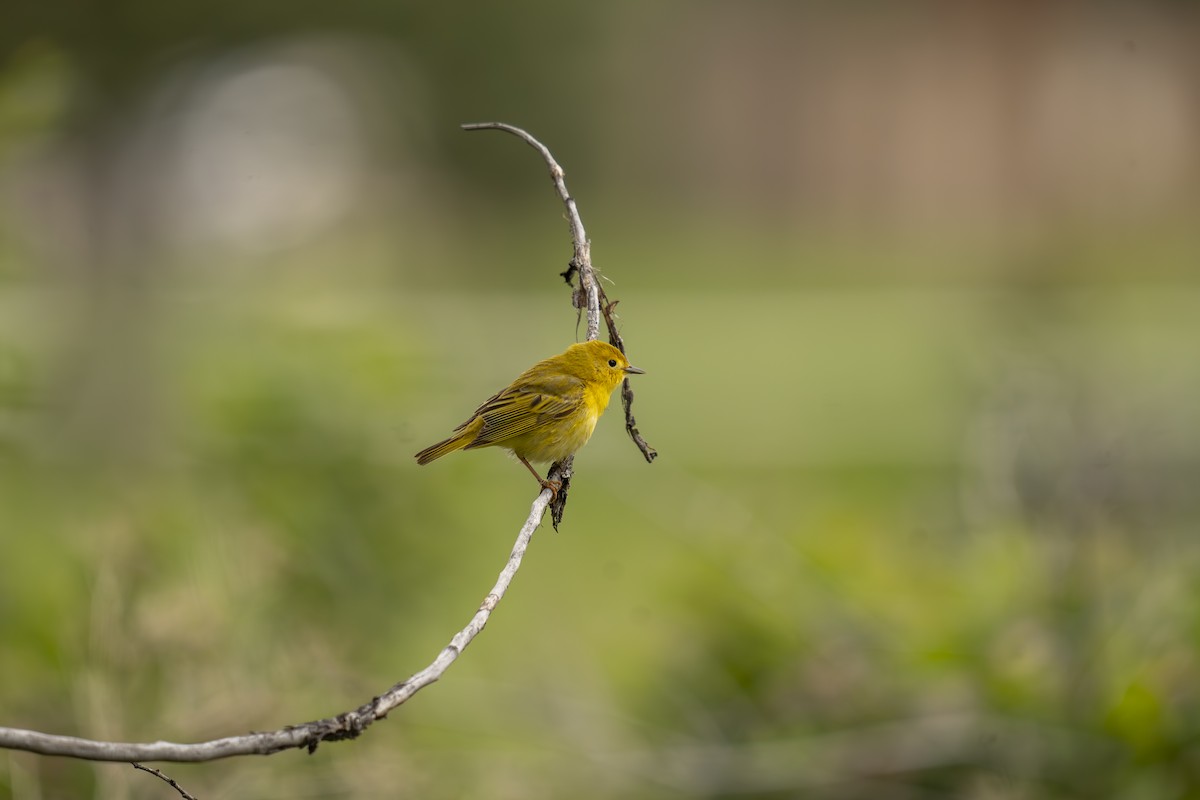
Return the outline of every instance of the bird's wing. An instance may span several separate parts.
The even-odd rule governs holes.
[[[469,449],[498,444],[562,420],[576,412],[584,401],[584,384],[579,379],[561,376],[526,382],[517,388],[509,387],[486,401],[460,429],[464,428],[478,417],[484,420],[477,436],[464,448]]]

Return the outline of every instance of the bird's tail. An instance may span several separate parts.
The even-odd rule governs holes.
[[[462,449],[472,437],[464,433],[449,438],[433,445],[417,453],[415,457],[419,465],[425,465],[449,453]]]

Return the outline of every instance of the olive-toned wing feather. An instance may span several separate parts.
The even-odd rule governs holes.
[[[582,380],[568,376],[554,376],[530,380],[518,380],[517,384],[498,393],[481,405],[470,418],[455,430],[461,431],[477,419],[482,418],[483,424],[475,438],[463,448],[472,449],[502,443],[542,427],[559,422],[578,412],[585,399],[585,386]]]

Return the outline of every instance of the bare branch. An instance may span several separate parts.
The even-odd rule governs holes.
[[[131,762],[132,766],[137,769],[147,772],[157,777],[171,786],[186,800],[198,800],[198,798],[188,792],[173,779],[157,769],[145,766],[137,762]]]
[[[565,206],[572,236],[574,252],[571,264],[578,272],[586,297],[587,321],[587,340],[596,340],[599,335],[600,311],[600,292],[595,272],[590,261],[590,245],[574,199],[570,196],[565,183],[565,173],[546,146],[522,129],[505,123],[494,122],[464,124],[460,127],[465,130],[501,130],[515,135],[540,152],[548,167],[557,192]]]
[[[550,490],[545,490],[534,500],[528,517],[521,529],[509,557],[496,582],[469,623],[452,638],[430,665],[357,708],[335,716],[269,732],[260,732],[197,743],[152,742],[148,743],[105,742],[20,729],[0,727],[0,747],[52,755],[103,761],[153,761],[198,762],[249,754],[267,755],[293,748],[306,748],[311,754],[321,742],[356,738],[374,722],[385,718],[389,712],[406,701],[418,691],[437,680],[483,629],[519,569],[526,550],[549,502]]]

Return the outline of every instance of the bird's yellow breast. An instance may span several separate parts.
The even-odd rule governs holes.
[[[569,418],[553,426],[547,426],[503,443],[516,454],[532,462],[556,462],[576,452],[586,444],[593,433],[599,418],[607,406],[611,392],[601,387],[589,386],[584,393],[583,400]]]

